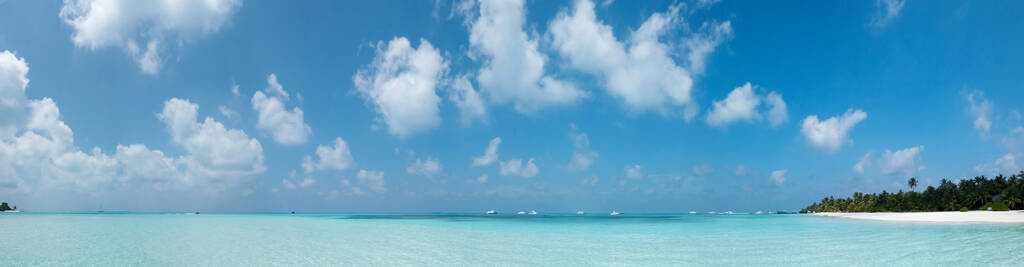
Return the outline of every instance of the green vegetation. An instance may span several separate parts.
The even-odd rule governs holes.
[[[993,208],[991,210],[1015,210],[1024,209],[1024,170],[1019,173],[1008,177],[1000,175],[990,179],[983,176],[961,180],[957,183],[943,178],[937,187],[929,186],[922,192],[905,192],[901,190],[895,193],[885,192],[868,194],[859,192],[855,192],[852,197],[842,198],[828,197],[803,209],[800,213],[815,212],[897,212],[920,211],[952,211],[969,209],[973,210]],[[906,184],[912,189],[919,184],[917,178],[910,178]]]
[[[970,210],[966,207],[961,207],[960,210],[960,212],[967,212]]]
[[[15,205],[13,208],[8,205],[9,204],[5,202],[1,202],[3,203],[0,203],[0,212],[11,210],[16,210],[17,208]]]
[[[991,209],[993,211],[1007,211],[1011,209],[1008,206],[1001,202],[989,202],[978,209],[983,210],[987,210]]]

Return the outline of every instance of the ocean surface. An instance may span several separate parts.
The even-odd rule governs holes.
[[[105,213],[0,214],[0,266],[44,265],[158,265],[250,266],[255,265],[414,265],[448,266],[459,265],[756,265],[891,265],[1019,266],[1024,264],[1024,225],[974,224],[948,225],[874,222],[791,214],[787,215],[720,214],[574,215],[390,214],[238,214]]]

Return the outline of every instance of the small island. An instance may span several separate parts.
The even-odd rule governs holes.
[[[812,213],[824,216],[893,221],[954,222],[991,222],[1024,223],[1024,212],[1015,211],[1011,212],[1007,211],[1024,209],[1024,170],[1017,174],[1009,176],[1000,175],[990,178],[979,176],[972,179],[963,179],[956,183],[947,179],[942,179],[937,187],[929,186],[921,192],[913,191],[918,184],[917,178],[911,178],[906,182],[911,191],[905,192],[901,190],[894,193],[883,191],[879,193],[868,193],[855,192],[851,197],[841,198],[830,196],[803,209],[800,213]]]
[[[1,202],[3,203],[0,203],[0,212],[17,211],[17,206],[12,206],[14,207],[9,206],[9,204],[5,202]]]

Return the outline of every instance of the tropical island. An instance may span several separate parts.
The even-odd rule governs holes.
[[[841,198],[830,196],[801,210],[800,213],[814,213],[818,215],[863,219],[898,221],[961,222],[1010,222],[1019,223],[1024,222],[1024,212],[997,212],[1024,209],[1024,170],[1017,174],[1008,177],[1001,174],[991,178],[980,176],[970,179],[963,179],[956,183],[947,179],[942,179],[937,187],[929,186],[921,192],[913,191],[918,184],[917,178],[910,178],[906,183],[912,190],[907,192],[900,190],[894,193],[883,191],[879,193],[867,193],[855,192],[851,197]]]
[[[9,203],[3,202],[1,203],[0,204],[0,212],[13,211],[17,211],[17,206],[14,206],[12,207],[7,204]]]

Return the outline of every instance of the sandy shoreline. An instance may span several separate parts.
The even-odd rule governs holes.
[[[902,222],[946,223],[1019,223],[1024,224],[1024,211],[1016,210],[1014,211],[979,211],[961,212],[957,211],[937,212],[905,212],[901,213],[891,212],[867,213],[815,213],[815,215],[821,216],[845,218],[850,219],[873,220],[881,221]]]

